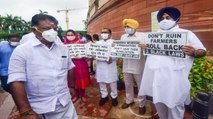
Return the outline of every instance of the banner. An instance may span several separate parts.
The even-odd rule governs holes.
[[[109,60],[110,50],[110,46],[97,44],[87,44],[87,51],[86,53],[88,57],[93,57],[98,60],[104,61],[108,61]]]
[[[111,54],[110,52],[111,57],[125,58],[132,59],[140,59],[141,53],[141,48],[139,47],[138,46],[140,42],[141,41],[114,41],[114,45],[115,46],[111,47]]]
[[[187,41],[187,33],[185,32],[162,32],[156,33],[150,32],[145,35],[145,44],[147,44],[148,48],[144,50],[144,55],[160,55],[173,57],[184,58],[186,57],[185,53],[183,53],[181,49],[183,45],[186,45]]]
[[[79,58],[86,57],[86,45],[84,44],[70,44],[66,45],[69,50],[71,58]]]

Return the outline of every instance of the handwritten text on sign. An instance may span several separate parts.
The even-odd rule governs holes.
[[[71,58],[81,58],[86,56],[86,45],[84,44],[69,44],[65,46],[69,47],[68,48],[70,53]]]
[[[185,32],[162,32],[160,33],[147,33],[145,37],[145,44],[147,44],[148,48],[144,50],[144,54],[147,55],[159,55],[168,56],[172,57],[185,58],[185,53],[183,53],[181,49],[183,45],[186,45],[187,39],[187,33]]]
[[[111,57],[118,57],[132,59],[140,59],[141,52],[141,48],[138,47],[138,46],[140,42],[141,41],[114,41],[115,46],[111,48]]]
[[[109,60],[109,56],[110,52],[109,53],[110,47],[106,45],[94,44],[88,44],[87,49],[87,56],[89,57],[93,57],[98,60],[104,61],[108,61]]]

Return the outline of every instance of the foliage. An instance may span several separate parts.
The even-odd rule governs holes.
[[[4,16],[0,16],[0,39],[6,39],[8,35],[12,33],[13,34],[21,34],[25,32],[29,32],[31,28],[31,26],[30,22],[28,22],[24,20],[20,17],[18,16],[14,16],[6,14],[8,15]]]
[[[210,60],[209,56],[206,56],[202,58],[197,58],[194,60],[194,64],[193,64],[189,77],[190,82],[192,87],[191,90],[191,95],[192,99],[196,96],[197,92],[202,91],[207,92],[205,93],[211,94],[213,91],[213,61],[211,60]]]
[[[31,26],[30,28],[30,22],[27,22],[20,17],[18,16],[14,16],[6,14],[8,15],[4,16],[0,16],[0,31],[8,32],[13,31],[26,31],[30,30]]]
[[[122,69],[123,59],[122,58],[118,58],[117,61],[117,68],[118,72],[119,80],[124,81],[124,78]]]

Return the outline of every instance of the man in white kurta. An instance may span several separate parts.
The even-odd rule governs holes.
[[[124,78],[126,93],[126,102],[122,105],[122,109],[125,109],[134,104],[134,80],[136,83],[139,91],[139,89],[140,85],[142,80],[141,80],[143,72],[145,61],[145,57],[141,52],[141,58],[139,59],[124,59],[123,64],[123,68]],[[132,19],[124,19],[123,21],[123,25],[125,28],[125,30],[126,34],[122,35],[121,40],[134,40],[143,42],[144,37],[144,33],[140,32],[138,32],[135,30],[139,27],[139,23],[136,20]],[[145,103],[146,97],[144,96],[138,96],[139,106],[139,114],[143,115],[145,112]]]
[[[117,106],[118,103],[117,98],[118,94],[117,89],[117,85],[118,75],[116,63],[116,59],[112,58],[110,58],[109,61],[101,61],[97,60],[96,69],[96,77],[97,81],[99,84],[100,85],[101,99],[99,103],[100,106],[104,105],[108,99],[107,83],[108,84],[110,84],[111,90],[112,105],[115,106]],[[110,39],[111,35],[111,30],[107,28],[103,28],[105,29],[102,29],[101,36],[103,40],[96,42],[98,44],[107,45],[111,47],[113,43],[113,39]]]
[[[184,104],[188,99],[190,91],[190,83],[188,79],[188,76],[193,63],[194,57],[201,57],[205,55],[205,48],[200,41],[193,32],[178,27],[177,22],[180,18],[180,14],[179,10],[173,7],[167,7],[160,10],[158,14],[158,19],[160,27],[159,32],[187,32],[188,36],[187,43],[182,49],[185,54],[187,55],[186,58],[176,58],[164,56],[152,55],[148,56],[145,64],[144,73],[142,79],[143,81],[140,88],[139,95],[146,95],[153,96],[153,102],[155,105],[159,115],[160,119],[183,119],[185,109],[184,108]]]

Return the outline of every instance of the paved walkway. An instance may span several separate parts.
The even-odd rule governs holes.
[[[93,77],[91,87],[89,87],[86,91],[86,93],[88,97],[88,103],[84,103],[79,100],[75,103],[75,106],[80,119],[158,119],[153,110],[153,106],[151,102],[149,101],[146,102],[146,106],[147,110],[145,115],[139,115],[138,112],[138,106],[136,98],[135,101],[135,105],[127,109],[122,109],[120,108],[123,103],[124,103],[125,99],[125,90],[123,90],[119,91],[119,99],[118,97],[119,103],[117,107],[113,107],[111,104],[111,100],[107,102],[104,106],[100,107],[98,104],[100,97],[98,85]],[[14,113],[11,114],[11,112],[15,112],[15,105],[11,96],[11,95],[5,92],[0,88],[0,119],[8,119],[9,115],[14,115]],[[186,111],[184,119],[191,119],[191,113],[187,113]],[[210,116],[209,119],[213,119],[213,116]],[[153,113],[155,116],[152,117]]]

